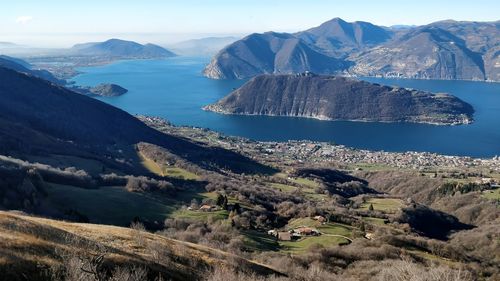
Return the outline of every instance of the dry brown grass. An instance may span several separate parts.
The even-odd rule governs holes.
[[[32,275],[31,280],[41,280],[38,269],[60,265],[62,261],[61,253],[71,253],[85,255],[90,245],[98,245],[106,249],[106,262],[114,266],[135,266],[146,267],[151,272],[161,273],[173,280],[190,280],[196,276],[202,276],[207,269],[214,266],[231,266],[228,261],[238,259],[239,264],[261,274],[267,274],[276,273],[273,269],[232,255],[221,251],[203,246],[171,239],[158,235],[134,229],[103,225],[72,223],[28,216],[12,212],[0,212],[0,276],[5,275],[12,276],[10,280],[22,280],[15,277],[16,273],[21,274],[21,270]]]

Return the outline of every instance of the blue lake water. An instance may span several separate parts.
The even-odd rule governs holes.
[[[175,57],[163,60],[142,60],[122,61],[104,66],[84,68],[80,69],[84,73],[72,79],[78,84],[91,86],[101,83],[116,83],[130,90],[127,94],[117,97],[99,99],[134,114],[139,114],[162,117],[177,125],[185,125],[209,128],[227,134],[268,141],[302,140],[329,141],[357,148],[391,151],[427,151],[450,155],[464,155],[478,157],[491,157],[500,154],[500,83],[457,81],[419,80],[369,78],[365,80],[382,84],[395,85],[436,92],[446,92],[454,95],[471,104],[475,108],[474,123],[470,125],[452,126],[439,126],[423,124],[335,121],[323,121],[303,118],[283,117],[222,115],[201,110],[202,106],[215,102],[245,82],[240,80],[211,80],[202,76],[201,71],[210,58]]]

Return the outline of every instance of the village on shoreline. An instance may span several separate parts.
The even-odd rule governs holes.
[[[486,169],[490,173],[500,173],[500,156],[489,158],[477,158],[465,156],[450,156],[427,152],[416,152],[412,151],[400,152],[373,151],[369,150],[352,148],[327,142],[320,142],[304,140],[292,140],[284,142],[270,141],[255,141],[240,137],[228,136],[208,129],[184,126],[176,126],[161,118],[139,116],[140,120],[152,127],[165,132],[203,142],[211,145],[215,145],[238,152],[255,159],[258,154],[258,159],[270,163],[276,162],[284,165],[288,162],[292,163],[303,162],[322,164],[331,163],[346,165],[354,165],[363,164],[369,166],[417,170],[422,171],[436,170],[467,169],[473,168]],[[359,167],[355,169],[363,169]]]

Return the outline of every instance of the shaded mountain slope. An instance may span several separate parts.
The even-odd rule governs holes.
[[[108,154],[121,148],[144,142],[156,144],[185,159],[194,163],[214,169],[222,168],[238,172],[265,171],[267,168],[239,154],[216,147],[205,147],[187,140],[161,133],[147,126],[136,118],[121,110],[89,97],[81,95],[39,79],[0,67],[0,122],[7,125],[0,127],[0,134],[7,137],[0,139],[0,148],[5,147],[10,154],[13,146],[28,153],[33,148],[40,150],[46,150],[52,147],[71,147],[77,150],[100,154],[104,151]],[[53,143],[46,147],[46,143]]]
[[[0,55],[0,67],[4,67],[13,70],[27,74],[58,84],[64,84],[65,81],[56,78],[48,71],[44,70],[32,69],[31,65],[25,61],[20,59],[7,56]]]
[[[370,50],[357,56],[352,58],[356,63],[352,70],[356,73],[362,75],[374,75],[397,76],[416,78],[453,79],[482,80],[486,79],[484,64],[480,54],[473,51],[467,48],[465,41],[459,38],[447,31],[437,27],[430,26],[418,29],[403,36],[396,41]]]
[[[338,57],[341,57],[353,51],[380,44],[390,40],[393,35],[391,31],[382,27],[366,22],[358,21],[350,23],[339,18],[335,18],[318,26],[295,34],[299,38],[303,39],[304,41],[317,47],[324,53]]]
[[[262,75],[254,78],[215,104],[207,107],[207,109],[223,113],[309,117],[330,120],[355,120],[395,122],[399,121],[418,122],[441,124],[459,124],[471,122],[473,110],[470,105],[453,96],[442,94],[436,95],[426,92],[396,88],[340,77],[322,76],[307,74],[305,75]]]
[[[322,54],[314,50],[301,40],[290,34],[269,32],[262,34],[252,34],[228,46],[219,52],[205,69],[204,74],[208,77],[216,79],[237,79],[248,78],[263,73],[298,73],[308,70],[320,73],[330,73],[340,71],[348,67],[349,63]]]
[[[347,73],[364,76],[368,75],[428,79],[451,79],[500,81],[500,22],[473,22],[441,21],[422,26],[412,26],[400,29],[377,26],[367,22],[358,21],[350,23],[337,17],[316,27],[292,34],[270,32],[263,34],[254,34],[235,42],[218,53],[204,71],[206,77],[218,79],[250,78],[259,74],[280,73],[294,73],[309,71],[325,74]],[[276,44],[276,36],[287,42],[296,41],[297,55],[290,55],[293,44]],[[275,56],[279,58],[278,63],[273,60]],[[318,59],[308,59],[314,56]]]

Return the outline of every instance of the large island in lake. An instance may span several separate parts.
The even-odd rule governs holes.
[[[254,78],[216,103],[203,108],[219,113],[230,114],[284,116],[305,117],[326,120],[343,120],[393,122],[411,122],[447,125],[467,124],[472,122],[473,110],[472,106],[456,97],[446,94],[437,94],[411,89],[385,86],[343,77],[317,75],[310,73],[285,75],[261,75]]]

